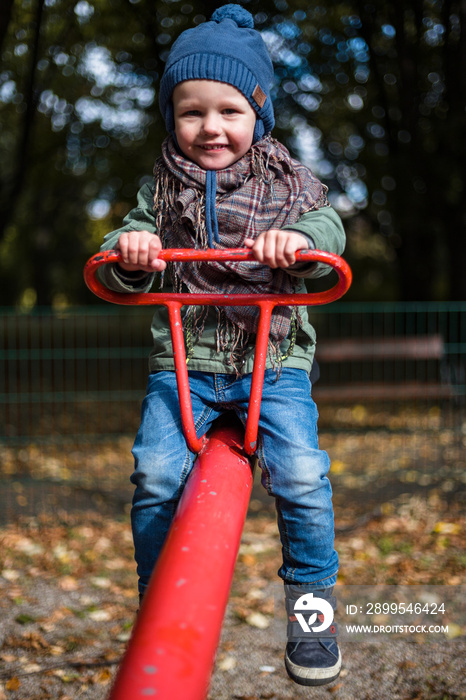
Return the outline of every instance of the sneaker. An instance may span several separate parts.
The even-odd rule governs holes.
[[[285,666],[288,674],[296,683],[306,686],[315,686],[327,684],[336,680],[340,673],[342,663],[341,654],[336,640],[337,634],[337,625],[333,622],[325,630],[314,632],[313,628],[323,623],[324,617],[319,606],[309,608],[310,615],[308,616],[304,606],[308,604],[312,606],[312,597],[321,598],[328,602],[334,611],[336,607],[336,600],[332,595],[333,588],[321,589],[306,589],[302,586],[285,584],[286,604],[288,616],[288,627],[287,631],[288,641],[285,653]],[[311,593],[310,600],[304,600],[295,608],[296,602],[306,593]],[[307,630],[301,626],[301,622],[306,626]],[[300,614],[300,619],[295,615]],[[315,616],[316,611],[320,612]]]
[[[314,641],[300,641],[293,643],[289,642],[286,647],[285,658],[285,666],[288,674],[293,681],[303,686],[315,686],[329,684],[338,678],[341,668],[341,653],[336,641],[312,640]]]

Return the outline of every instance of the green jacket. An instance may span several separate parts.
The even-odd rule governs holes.
[[[345,244],[345,234],[341,220],[335,211],[329,206],[318,210],[306,212],[295,224],[284,228],[301,233],[309,240],[309,247],[338,254],[343,252]],[[216,332],[217,318],[215,307],[210,307],[202,337],[195,342],[194,355],[190,358],[188,366],[190,370],[219,373],[233,373],[228,351],[217,352]],[[146,184],[139,190],[137,205],[124,219],[122,227],[106,235],[101,250],[114,249],[121,233],[136,230],[145,230],[156,233],[153,205],[154,190],[152,184]],[[156,306],[152,322],[153,347],[149,359],[149,371],[174,370],[173,351],[169,327],[167,310],[161,306]],[[157,274],[135,273],[127,273],[116,265],[107,265],[99,270],[101,280],[110,289],[121,292],[149,292]],[[315,332],[309,321],[306,307],[300,307],[302,326],[298,329],[294,351],[283,363],[284,367],[304,369],[310,374],[315,350]],[[328,274],[330,267],[319,263],[304,264],[300,263],[288,268],[290,274],[302,280],[297,293],[306,293],[304,278],[314,278]],[[252,338],[249,349],[245,355],[243,373],[252,373],[254,353],[254,338]],[[284,355],[287,351],[290,343],[288,338],[280,345]],[[272,362],[268,358],[266,368],[272,368]]]

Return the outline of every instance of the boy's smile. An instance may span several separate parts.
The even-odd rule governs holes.
[[[178,145],[183,154],[205,170],[220,170],[228,167],[241,158],[251,148],[256,120],[256,114],[241,92],[229,84],[210,80],[189,80],[177,84],[173,92],[173,100],[175,129]]]

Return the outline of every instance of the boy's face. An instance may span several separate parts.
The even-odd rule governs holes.
[[[175,132],[179,146],[184,155],[205,170],[218,170],[226,168],[241,158],[251,148],[256,120],[256,114],[241,92],[229,84],[210,80],[187,80],[176,85],[172,97],[174,110]]]

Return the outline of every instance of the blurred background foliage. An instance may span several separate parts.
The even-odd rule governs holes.
[[[311,4],[302,0],[252,0],[242,3],[255,17],[256,26],[263,34],[275,64],[274,100],[277,124],[274,133],[330,187],[332,202],[344,219],[348,235],[347,257],[356,276],[349,298],[356,300],[466,300],[466,218],[465,175],[466,9],[462,0],[352,0]],[[0,302],[31,309],[35,304],[61,306],[94,301],[81,280],[85,259],[98,250],[104,234],[120,225],[121,219],[134,205],[136,192],[149,177],[165,131],[158,109],[158,83],[170,45],[179,32],[206,20],[221,2],[163,0],[2,0],[0,11]]]

